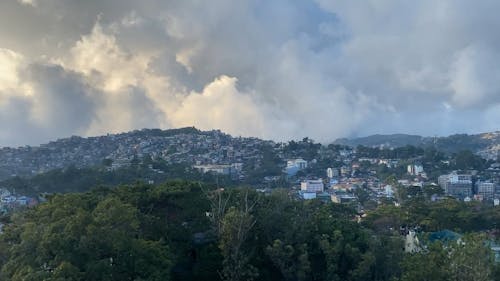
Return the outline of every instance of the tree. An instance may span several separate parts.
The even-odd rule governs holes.
[[[281,240],[277,239],[274,243],[266,248],[266,252],[273,262],[278,268],[286,281],[295,281],[293,280],[301,281],[308,280],[309,274],[311,270],[306,244],[300,244],[295,246],[291,245],[285,245]]]
[[[408,254],[405,258],[402,264],[403,273],[400,281],[442,281],[488,281],[493,279],[492,273],[495,267],[492,253],[485,243],[485,237],[482,235],[468,235],[457,241],[450,241],[445,245],[439,242],[431,243],[427,249],[418,253]]]
[[[170,252],[166,244],[159,240],[149,240],[142,237],[140,229],[139,212],[135,207],[108,194],[105,198],[100,198],[94,194],[69,194],[63,196],[59,195],[52,197],[48,203],[13,217],[13,224],[7,227],[5,235],[0,236],[1,242],[10,245],[7,251],[7,261],[2,266],[0,279],[5,280],[169,280]]]
[[[492,271],[494,264],[492,251],[485,244],[485,237],[481,235],[473,235],[464,237],[463,241],[460,240],[456,243],[452,243],[450,249],[449,248],[450,256],[449,269],[451,281],[488,281],[492,279]]]
[[[403,259],[402,266],[402,270],[403,272],[400,281],[450,281],[448,269],[449,255],[441,243],[430,244],[428,252],[421,252],[409,254]]]
[[[250,253],[244,250],[243,246],[251,230],[255,224],[255,218],[249,213],[251,209],[247,208],[243,210],[239,210],[232,206],[223,218],[219,246],[224,257],[223,264],[223,268],[221,274],[223,280],[232,281],[252,280],[258,276],[258,270],[250,264]]]
[[[455,159],[455,168],[459,170],[476,169],[478,170],[484,168],[486,161],[480,157],[475,155],[469,150],[463,150],[456,154]]]

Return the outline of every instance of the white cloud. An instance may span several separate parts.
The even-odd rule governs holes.
[[[204,129],[219,128],[237,135],[252,135],[277,139],[309,137],[326,142],[339,137],[377,133],[407,132],[428,135],[498,129],[498,124],[491,121],[500,103],[500,67],[494,63],[500,59],[500,37],[495,30],[500,29],[500,20],[496,12],[500,6],[497,2],[445,1],[369,1],[361,3],[354,1],[240,1],[218,0],[206,2],[149,0],[104,0],[98,1],[18,0],[26,5],[10,1],[0,2],[0,108],[0,132],[10,129],[14,123],[32,130],[30,143],[46,141],[54,137],[72,134],[98,134],[147,127],[163,128],[194,125]],[[0,144],[26,143],[25,134],[0,137]],[[82,104],[83,121],[72,118],[57,118],[77,109],[74,104]],[[54,114],[53,108],[68,108]],[[20,115],[7,107],[19,108]],[[37,6],[33,10],[25,5]]]
[[[209,130],[215,128],[219,128],[227,132],[238,135],[253,136],[261,136],[266,129],[267,116],[264,108],[260,107],[252,98],[251,94],[247,93],[240,93],[236,87],[237,78],[222,76],[217,78],[205,87],[201,93],[192,92],[183,100],[178,110],[177,110],[170,115],[171,122],[176,126],[189,126],[194,125],[201,129]]]
[[[19,72],[24,68],[27,63],[25,58],[20,54],[8,49],[0,49],[0,92],[9,93],[12,95],[28,95],[33,94],[28,85],[23,85],[21,80],[19,76]]]
[[[450,88],[452,89],[453,95],[452,100],[457,106],[465,108],[475,106],[486,107],[493,102],[500,102],[500,69],[497,62],[500,61],[500,53],[477,45],[471,45],[458,52],[450,74],[451,74]]]
[[[25,5],[29,5],[35,7],[37,6],[37,0],[16,0],[20,3]]]

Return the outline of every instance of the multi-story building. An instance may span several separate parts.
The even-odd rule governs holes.
[[[301,190],[307,192],[323,192],[324,190],[324,186],[322,178],[317,180],[308,180],[301,182]]]
[[[408,174],[413,175],[419,175],[423,173],[424,171],[423,166],[419,164],[412,164],[407,166],[407,170]]]
[[[477,182],[476,185],[477,194],[481,199],[486,200],[490,200],[494,199],[495,191],[495,187],[496,187],[495,183],[489,182]]]
[[[346,203],[355,202],[357,199],[353,194],[338,192],[337,193],[331,194],[331,201],[334,203],[343,204],[341,203]]]
[[[444,189],[446,195],[458,198],[462,200],[468,197],[468,198],[472,197],[473,192],[472,188],[473,186],[472,179],[472,175],[452,173],[447,175],[443,175],[438,178],[438,182],[440,186]]]

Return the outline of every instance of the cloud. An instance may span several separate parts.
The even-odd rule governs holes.
[[[450,87],[453,93],[452,101],[458,106],[467,108],[472,106],[487,107],[492,103],[496,103],[500,102],[500,69],[497,64],[500,59],[500,51],[491,50],[491,49],[476,45],[470,45],[456,54],[456,58],[452,67],[450,74],[451,76]]]
[[[500,59],[500,36],[494,31],[500,28],[500,20],[496,14],[500,4],[493,1],[370,1],[360,3],[353,1],[302,0],[195,1],[134,0],[68,1],[49,0],[23,1],[8,0],[0,2],[0,131],[6,131],[16,125],[25,128],[21,133],[2,135],[0,145],[44,142],[53,138],[73,134],[91,135],[148,127],[165,128],[194,125],[204,129],[219,128],[236,135],[250,135],[281,140],[308,136],[324,142],[347,136],[401,132],[429,135],[498,130],[500,98],[500,68],[494,63]],[[68,115],[75,111],[80,118]]]
[[[37,3],[37,1],[35,0],[18,0],[19,3],[26,5],[30,5],[34,7],[36,7]]]
[[[201,129],[208,130],[213,129],[215,123],[221,129],[232,134],[250,136],[256,134],[261,135],[266,129],[266,117],[265,109],[258,106],[249,93],[241,93],[237,90],[236,85],[237,79],[225,76],[222,76],[217,78],[205,87],[201,93],[191,92],[182,102],[179,108],[171,116],[171,121],[179,126],[187,126],[194,125]],[[248,126],[241,128],[242,124],[247,124]],[[251,124],[248,120],[252,120]]]
[[[92,88],[87,85],[79,74],[68,71],[57,65],[30,61],[21,55],[9,50],[0,50],[0,58],[4,72],[0,79],[1,84],[0,91],[0,101],[2,133],[0,137],[0,142],[8,144],[18,144],[19,138],[26,143],[32,143],[54,137],[59,137],[70,134],[79,133],[84,133],[86,128],[94,117],[95,105]]]

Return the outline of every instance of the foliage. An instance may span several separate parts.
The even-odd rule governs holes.
[[[424,149],[410,145],[399,147],[392,149],[381,149],[373,147],[369,147],[361,145],[356,147],[357,155],[359,157],[377,158],[388,159],[396,159],[400,158],[405,159],[413,158],[415,157],[424,155]]]
[[[409,192],[417,194],[400,207],[383,204],[368,214],[360,225],[356,220],[357,212],[348,206],[324,203],[318,200],[299,201],[292,198],[287,190],[278,190],[266,195],[244,188],[220,188],[215,185],[181,181],[174,181],[159,185],[137,184],[112,188],[101,187],[85,193],[50,196],[48,202],[3,219],[5,232],[0,235],[0,280],[260,280],[315,280],[406,280],[460,280],[458,275],[471,280],[490,280],[498,268],[493,266],[489,250],[485,246],[483,237],[465,235],[464,244],[433,244],[416,254],[403,254],[403,238],[399,234],[399,226],[420,226],[422,230],[431,231],[447,228],[464,232],[478,231],[491,228],[500,217],[496,209],[450,200],[433,203],[426,202],[424,190]]]
[[[2,239],[11,246],[8,252],[8,260],[2,268],[3,278],[10,280],[124,280],[129,279],[168,280],[171,256],[168,246],[161,239],[146,239],[141,233],[139,215],[137,208],[112,196],[99,200],[90,194],[84,195],[53,196],[50,203],[41,205],[38,209],[21,214],[13,219],[14,225]]]
[[[382,205],[372,211],[368,212],[368,216],[363,222],[364,225],[380,233],[393,231],[397,231],[400,226],[410,226],[419,227],[423,230],[429,232],[447,229],[453,230],[459,232],[475,232],[488,230],[496,227],[497,223],[500,218],[500,213],[497,208],[476,202],[465,203],[449,198],[435,202],[431,202],[425,199],[421,196],[416,196],[406,201],[400,208],[393,205]]]
[[[151,181],[156,182],[164,182],[168,180],[180,179],[185,180],[197,180],[209,183],[233,184],[228,176],[215,176],[211,174],[203,174],[194,169],[190,165],[184,164],[168,164],[161,160],[153,161],[148,155],[142,161],[134,160],[134,164],[130,166],[126,166],[113,170],[103,167],[78,168],[71,166],[64,169],[57,169],[29,178],[25,178],[17,177],[1,182],[1,186],[7,186],[19,193],[29,195],[35,196],[41,193],[60,193],[83,192],[89,191],[92,188],[100,185],[113,186],[121,184],[132,184],[140,181],[147,182]],[[156,171],[149,168],[149,165],[151,165]],[[109,163],[105,158],[104,162]]]
[[[403,274],[400,281],[419,281],[423,280],[450,281],[488,281],[493,279],[492,271],[495,267],[492,253],[485,243],[485,237],[481,235],[467,235],[463,240],[455,241],[446,245],[436,242],[430,245],[426,251],[407,255],[402,262]]]

